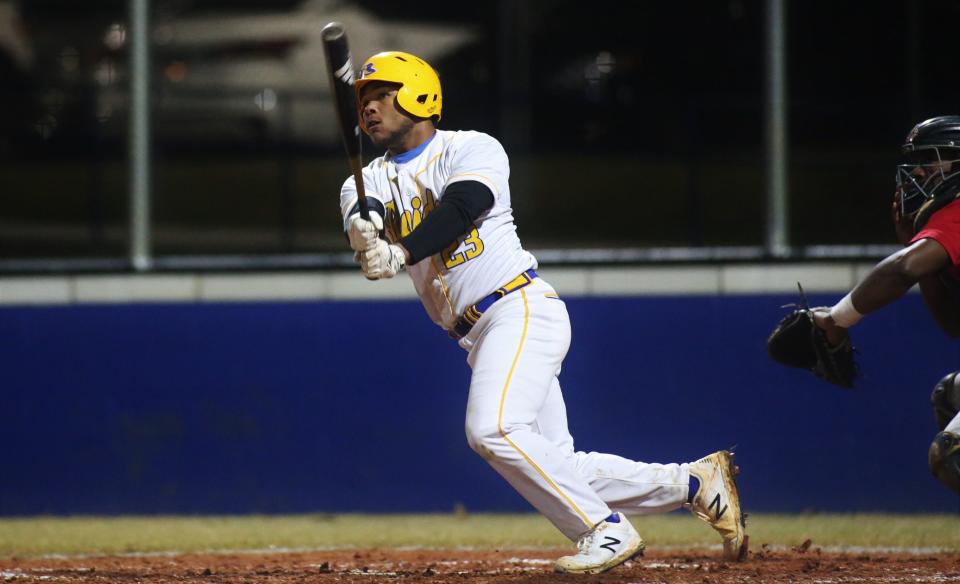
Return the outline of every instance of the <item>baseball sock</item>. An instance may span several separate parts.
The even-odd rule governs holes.
[[[687,503],[692,503],[694,498],[700,487],[700,482],[696,477],[691,474],[690,476]]]

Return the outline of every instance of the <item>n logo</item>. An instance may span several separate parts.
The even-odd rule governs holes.
[[[606,549],[615,555],[617,551],[611,546],[617,545],[621,543],[621,541],[617,539],[610,536],[605,536],[605,539],[609,541],[599,547]]]
[[[729,507],[725,504],[722,509],[720,508],[721,504],[721,497],[719,492],[715,497],[708,507],[709,510],[713,510],[716,506],[716,514],[715,521],[720,519],[727,509]]]

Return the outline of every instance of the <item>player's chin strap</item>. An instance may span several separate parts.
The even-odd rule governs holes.
[[[925,202],[916,212],[913,223],[915,233],[920,231],[934,213],[960,197],[960,171],[949,175],[938,185],[931,192],[932,198]]]

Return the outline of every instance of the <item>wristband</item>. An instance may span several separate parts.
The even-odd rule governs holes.
[[[829,315],[837,326],[844,328],[849,328],[858,322],[864,315],[857,311],[853,304],[852,292],[848,294],[829,310]]]

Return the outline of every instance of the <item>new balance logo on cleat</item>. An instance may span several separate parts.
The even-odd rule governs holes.
[[[708,507],[708,509],[713,510],[716,506],[716,513],[714,521],[718,521],[723,515],[726,511],[728,507],[727,505],[724,505],[722,509],[720,508],[721,504],[721,496],[719,492],[715,497]]]
[[[621,541],[615,538],[609,536],[604,536],[607,542],[599,547],[609,550],[611,553],[616,554],[616,550],[611,546],[617,545],[621,543]]]
[[[738,472],[738,468],[733,463],[733,454],[728,451],[719,451],[690,464],[690,474],[697,479],[700,486],[687,506],[695,515],[709,524],[722,536],[724,551],[724,557],[729,560],[739,561],[746,558],[748,538],[745,532],[745,524],[737,487],[733,478]]]
[[[560,558],[554,564],[555,571],[566,573],[580,573],[599,574],[623,563],[641,553],[644,548],[644,543],[632,525],[622,513],[615,513],[580,536],[577,543],[578,553]]]

